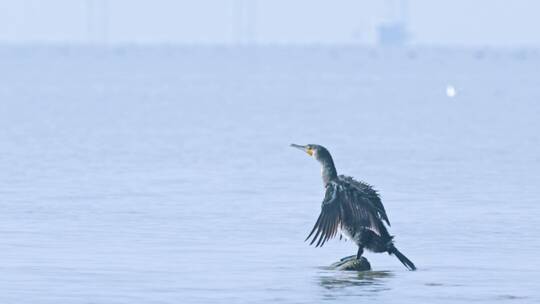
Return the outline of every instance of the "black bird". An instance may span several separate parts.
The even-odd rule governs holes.
[[[322,203],[321,212],[312,230],[306,239],[307,242],[313,235],[310,245],[316,243],[316,247],[322,246],[325,242],[339,233],[340,237],[344,236],[358,245],[357,259],[361,258],[364,248],[377,253],[386,252],[397,257],[409,270],[416,270],[415,265],[395,247],[393,240],[384,223],[390,226],[388,217],[377,191],[371,186],[365,183],[357,181],[350,177],[342,175],[338,175],[332,158],[328,150],[322,146],[313,144],[303,146],[301,145],[291,144],[291,146],[304,151],[322,164],[322,177],[325,188],[325,196]]]

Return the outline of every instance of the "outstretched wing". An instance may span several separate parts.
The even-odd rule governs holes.
[[[348,190],[344,192],[345,199],[343,201],[345,221],[355,227],[370,230],[377,235],[382,236],[388,234],[388,233],[376,210],[373,206],[369,198],[367,198],[356,190]]]
[[[326,187],[325,197],[322,203],[321,212],[312,230],[305,241],[309,239],[314,235],[310,243],[310,246],[316,242],[316,247],[322,246],[327,240],[335,236],[338,232],[342,222],[342,214],[341,195],[337,184],[333,183],[329,183]]]
[[[381,200],[379,195],[375,189],[371,186],[363,182],[360,182],[348,176],[340,175],[339,178],[343,181],[351,185],[363,194],[362,196],[365,203],[372,205],[375,209],[379,218],[385,221],[390,227],[390,223],[384,207]]]

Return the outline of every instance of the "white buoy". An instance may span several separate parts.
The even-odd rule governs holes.
[[[452,98],[456,96],[457,92],[455,87],[451,85],[447,85],[446,90],[446,95],[450,98]]]

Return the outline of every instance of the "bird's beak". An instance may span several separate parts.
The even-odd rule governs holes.
[[[313,150],[308,148],[309,147],[295,144],[291,144],[290,146],[301,150],[305,152],[311,156],[313,155]]]

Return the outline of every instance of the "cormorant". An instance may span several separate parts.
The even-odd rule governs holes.
[[[332,158],[329,152],[325,147],[313,144],[303,145],[290,144],[291,146],[302,150],[320,162],[322,166],[322,177],[325,190],[325,196],[321,208],[321,212],[312,230],[306,239],[307,242],[313,235],[310,245],[316,243],[316,247],[322,246],[326,241],[340,233],[340,240],[343,235],[358,245],[357,259],[361,258],[364,248],[374,252],[386,252],[394,255],[410,270],[416,270],[415,265],[395,247],[393,240],[384,223],[390,226],[388,217],[377,191],[371,186],[365,183],[357,181],[350,177],[342,175],[338,175]]]

